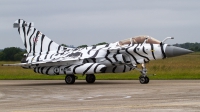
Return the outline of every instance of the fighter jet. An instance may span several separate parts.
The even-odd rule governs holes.
[[[103,45],[93,46],[81,48],[71,48],[62,46],[56,43],[49,38],[44,34],[35,28],[33,22],[28,23],[22,19],[19,19],[14,22],[13,28],[17,28],[27,52],[21,62],[16,64],[3,64],[6,65],[18,65],[24,68],[29,69],[33,69],[35,73],[50,75],[66,75],[65,80],[66,84],[71,84],[75,83],[76,78],[75,74],[79,74],[86,75],[86,79],[87,83],[94,83],[96,79],[94,73],[121,73],[130,71],[136,69],[141,73],[139,80],[141,84],[145,84],[149,83],[149,79],[147,75],[147,70],[145,64],[152,60],[165,59],[165,58],[178,56],[190,53],[194,52],[193,51],[181,48],[166,44],[164,42],[169,39],[173,39],[173,37],[168,37],[161,41],[157,40],[150,36],[144,35],[138,36],[115,42]],[[142,65],[141,70],[136,66],[140,64]]]

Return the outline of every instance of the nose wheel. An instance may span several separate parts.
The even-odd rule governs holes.
[[[149,82],[149,78],[146,76],[147,77],[141,76],[139,78],[140,83],[143,84],[148,84]]]

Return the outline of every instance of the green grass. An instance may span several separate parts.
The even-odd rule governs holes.
[[[174,79],[200,79],[200,53],[193,53],[191,54],[177,57],[165,59],[163,60],[150,61],[150,63],[146,64],[148,70],[148,74],[156,74],[155,76],[151,75],[148,77],[151,79],[171,80]],[[49,80],[55,79],[57,80],[62,79],[62,81],[65,77],[65,75],[51,76],[40,74],[34,73],[33,70],[29,69],[24,69],[18,66],[0,66],[0,80],[14,80],[12,79],[19,80],[23,79],[34,80]],[[100,74],[96,74],[96,79],[101,80],[118,80],[125,79],[127,80],[138,79],[138,78],[140,74],[137,70],[134,70],[129,72],[123,73],[114,73]],[[0,64],[17,63],[19,62],[0,62]],[[77,75],[79,80],[80,79],[85,79],[85,76],[79,75]],[[137,66],[140,68],[141,64]]]

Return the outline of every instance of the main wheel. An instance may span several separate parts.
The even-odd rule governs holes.
[[[95,75],[93,74],[87,74],[86,79],[87,83],[94,83],[96,79]]]
[[[75,76],[73,75],[66,75],[65,80],[66,83],[69,84],[74,84],[75,80]]]

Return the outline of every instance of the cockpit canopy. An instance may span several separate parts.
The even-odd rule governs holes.
[[[140,35],[142,36],[138,36],[131,38],[119,41],[118,43],[120,46],[128,44],[137,44],[142,43],[146,40],[144,39],[147,39],[146,43],[156,44],[160,44],[162,42],[154,38],[147,35]]]

